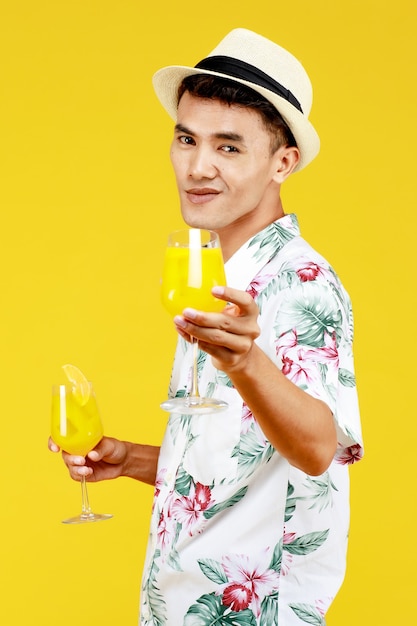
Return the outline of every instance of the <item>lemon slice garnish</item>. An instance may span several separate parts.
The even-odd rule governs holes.
[[[82,372],[75,366],[70,364],[66,364],[61,367],[72,386],[72,391],[75,399],[80,406],[84,406],[88,402],[90,395],[90,383]]]

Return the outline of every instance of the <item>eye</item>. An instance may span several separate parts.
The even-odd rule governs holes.
[[[221,150],[227,153],[238,153],[239,151],[235,146],[231,145],[226,145],[221,147]]]
[[[189,136],[181,135],[183,136],[178,136],[178,139],[180,143],[187,145],[194,145],[194,143],[195,143],[193,138]]]

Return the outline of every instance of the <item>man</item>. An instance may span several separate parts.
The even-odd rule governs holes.
[[[90,481],[129,476],[156,486],[147,557],[143,577],[140,624],[160,626],[220,624],[277,625],[324,624],[324,616],[344,577],[349,515],[348,465],[362,456],[360,425],[352,357],[352,315],[350,301],[331,266],[300,237],[296,216],[284,213],[279,188],[292,173],[304,167],[318,154],[319,139],[308,119],[312,99],[311,84],[302,66],[291,54],[267,39],[242,28],[229,33],[210,55],[194,67],[167,67],[153,77],[157,96],[176,122],[171,153],[184,221],[191,227],[213,229],[219,234],[226,264],[227,285],[212,292],[226,303],[222,314],[185,309],[174,321],[180,336],[170,386],[173,395],[185,394],[190,386],[186,350],[192,336],[198,339],[200,350],[200,391],[225,399],[229,408],[222,413],[199,416],[171,414],[161,449],[105,437],[86,460],[63,453],[73,479],[85,474]]]

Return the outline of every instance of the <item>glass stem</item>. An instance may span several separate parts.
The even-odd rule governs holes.
[[[87,485],[85,476],[82,476],[81,481],[82,504],[82,515],[85,516],[90,516],[92,513],[89,502],[88,494],[87,489]]]
[[[198,342],[196,338],[192,337],[193,353],[192,377],[192,384],[190,392],[190,398],[200,398],[198,386]]]

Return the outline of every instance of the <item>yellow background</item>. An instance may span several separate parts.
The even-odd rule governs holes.
[[[250,3],[222,0],[145,3],[140,0],[2,0],[0,11],[0,376],[1,410],[0,449],[1,512],[0,567],[0,622],[3,626],[38,625],[131,626],[136,625],[140,577],[153,489],[124,479],[90,486],[90,496],[94,509],[115,513],[111,522],[70,528],[59,523],[63,516],[79,512],[80,487],[69,479],[60,458],[47,452],[51,383],[59,379],[61,363],[76,363],[94,381],[107,433],[123,438],[158,444],[166,417],[158,406],[166,394],[175,334],[170,319],[160,306],[158,292],[162,256],[167,233],[181,224],[168,155],[172,124],[152,92],[151,76],[161,65],[197,63],[232,27],[246,26],[280,42],[300,58],[310,73],[315,91],[312,119],[322,138],[320,158],[288,182],[284,194],[285,210],[297,212],[304,236],[333,263],[353,298],[356,326],[356,365],[366,447],[365,460],[352,469],[352,520],[348,575],[328,617],[328,626],[412,624],[416,583],[415,502],[415,442],[417,437],[414,365],[416,350],[415,240],[416,62],[415,29],[417,14],[413,0],[336,2],[324,0],[277,3],[267,0]]]

